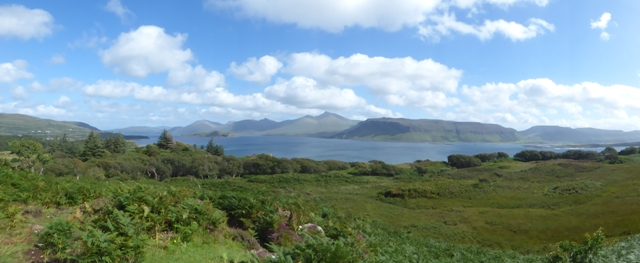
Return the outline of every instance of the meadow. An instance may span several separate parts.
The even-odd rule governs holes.
[[[0,262],[45,262],[44,258],[58,262],[441,262],[640,262],[640,244],[640,154],[621,156],[619,164],[561,159],[531,162],[502,159],[484,163],[479,167],[455,169],[442,162],[423,162],[396,166],[401,172],[391,176],[360,176],[354,167],[345,170],[311,174],[246,175],[241,177],[221,179],[197,179],[193,177],[173,177],[160,181],[147,178],[130,179],[83,176],[46,176],[0,166]],[[322,233],[301,229],[306,223],[314,223],[323,228]]]

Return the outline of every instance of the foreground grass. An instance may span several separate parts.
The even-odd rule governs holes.
[[[87,177],[77,179],[70,177],[55,178],[22,174],[14,181],[6,179],[8,172],[1,173],[0,196],[1,225],[7,226],[0,234],[0,262],[26,262],[30,259],[24,253],[38,241],[32,230],[34,225],[44,226],[54,218],[69,218],[82,204],[99,198],[116,188],[134,184],[159,189],[179,188],[206,196],[220,196],[230,193],[251,198],[281,200],[279,204],[317,215],[327,213],[317,209],[321,206],[331,207],[345,216],[335,216],[329,213],[322,223],[328,229],[356,234],[363,240],[362,261],[371,262],[542,262],[554,243],[563,240],[581,241],[584,235],[602,227],[608,236],[622,241],[606,249],[596,262],[638,262],[640,254],[640,199],[640,176],[631,156],[624,164],[612,165],[564,160],[530,163],[507,161],[485,164],[481,167],[441,172],[426,176],[401,176],[393,178],[352,176],[342,172],[313,175],[285,175],[255,176],[225,180],[196,180],[192,178],[176,178],[161,182],[150,180],[123,183],[115,180],[97,180]],[[159,243],[150,241],[145,248],[145,262],[250,262],[255,259],[247,247],[227,236],[215,233],[197,235],[189,242],[166,240]],[[336,241],[319,239],[316,248],[335,249]],[[281,251],[280,256],[294,253],[294,249]]]

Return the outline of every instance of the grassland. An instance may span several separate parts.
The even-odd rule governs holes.
[[[465,169],[448,169],[441,163],[431,163],[432,171],[424,176],[407,175],[392,177],[375,177],[353,176],[343,172],[308,175],[297,174],[257,176],[220,180],[196,180],[192,178],[174,178],[162,182],[143,180],[126,184],[144,185],[157,189],[185,189],[205,195],[237,194],[254,198],[277,199],[306,211],[321,214],[325,206],[344,216],[317,222],[327,225],[338,224],[343,219],[368,222],[365,228],[356,223],[338,229],[358,229],[367,236],[366,248],[380,255],[405,255],[404,260],[379,258],[370,262],[542,262],[554,243],[563,240],[581,241],[585,233],[591,233],[602,227],[609,238],[620,240],[619,245],[608,248],[597,262],[609,262],[617,255],[616,262],[638,262],[640,237],[640,173],[637,166],[640,162],[640,155],[622,156],[624,163],[612,165],[595,162],[560,160],[527,163],[509,160],[486,163],[480,167]],[[124,184],[108,179],[99,181],[87,176],[78,181],[73,177],[51,178],[25,176],[25,180],[36,180],[32,184],[12,182],[0,185],[5,195],[21,193],[27,197],[2,204],[7,215],[10,207],[18,212],[12,220],[4,219],[8,226],[0,235],[0,262],[23,262],[28,259],[27,252],[38,240],[29,230],[35,225],[45,225],[54,218],[70,218],[83,202],[99,198],[104,192]],[[148,245],[146,262],[248,262],[256,259],[236,240],[227,236],[228,229],[217,236],[200,232],[188,243],[170,241]],[[53,193],[54,198],[43,199],[44,193]],[[38,194],[28,187],[41,187]],[[364,230],[375,226],[375,230]]]

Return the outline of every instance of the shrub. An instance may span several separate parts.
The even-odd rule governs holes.
[[[617,154],[622,155],[630,155],[637,154],[638,152],[638,148],[634,147],[633,145],[622,150]]]
[[[477,158],[471,156],[458,154],[453,154],[455,155],[449,155],[448,158],[448,164],[453,167],[455,167],[459,169],[480,166],[482,165],[482,161]]]

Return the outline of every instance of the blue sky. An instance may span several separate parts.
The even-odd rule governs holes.
[[[0,112],[25,114],[59,120],[84,121],[103,130],[135,125],[166,126],[186,125],[200,119],[223,122],[242,119],[288,119],[330,111],[350,118],[397,117],[489,122],[522,130],[538,124],[629,130],[640,130],[640,66],[639,1],[600,1],[524,0],[408,0],[390,1],[368,0],[232,0],[172,1],[113,0],[93,1],[0,1]]]

